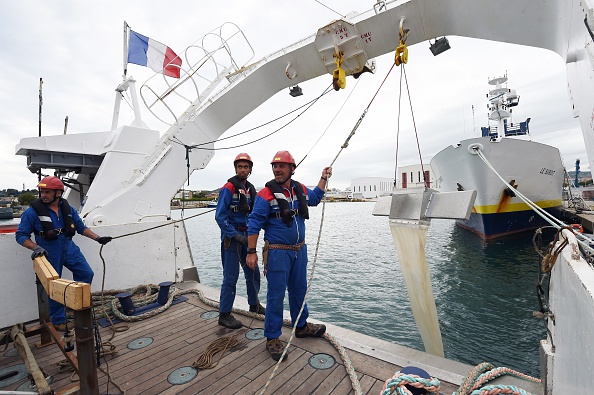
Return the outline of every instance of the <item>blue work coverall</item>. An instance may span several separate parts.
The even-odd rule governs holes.
[[[307,245],[304,244],[298,251],[278,249],[272,249],[268,251],[268,261],[265,269],[268,287],[265,321],[264,335],[269,339],[279,338],[282,330],[284,299],[288,288],[290,313],[293,325],[301,308],[307,288]],[[257,195],[253,210],[249,217],[248,224],[248,236],[257,234],[264,228],[264,240],[271,244],[296,245],[305,240],[305,219],[300,215],[296,215],[293,219],[290,228],[279,218],[269,216],[280,212],[279,206],[271,190],[265,186]],[[302,186],[309,206],[317,206],[323,197],[324,191],[317,186],[312,190]],[[283,190],[291,209],[300,209],[296,194],[295,185],[291,180],[291,191],[285,188]],[[304,326],[309,315],[306,303],[298,323],[297,327]]]
[[[246,236],[248,214],[239,211],[239,195],[231,182],[227,182],[220,191],[215,215],[215,219],[221,230],[221,255],[223,270],[223,281],[221,286],[219,312],[224,313],[231,312],[236,294],[236,286],[239,276],[239,265],[243,268],[247,292],[249,306],[259,305],[258,295],[260,288],[260,273],[257,267],[253,270],[246,265],[247,245],[241,245],[232,237],[238,234]],[[247,192],[247,204],[251,205],[251,197]]]
[[[16,242],[22,245],[28,238],[29,240],[33,232],[35,235],[35,243],[45,249],[48,254],[47,258],[60,277],[62,277],[62,270],[64,266],[72,272],[74,281],[79,281],[91,284],[94,273],[77,245],[70,238],[63,234],[59,234],[57,239],[49,241],[43,238],[40,233],[43,229],[37,213],[31,206],[23,212],[19,226],[15,234]],[[49,301],[50,319],[51,323],[55,325],[66,323],[66,318],[64,305],[51,299]],[[71,213],[77,233],[81,234],[85,231],[86,227],[75,209],[71,205]],[[55,229],[60,229],[64,227],[64,222],[61,216],[61,206],[59,210],[60,218],[53,210],[49,209],[49,214]]]

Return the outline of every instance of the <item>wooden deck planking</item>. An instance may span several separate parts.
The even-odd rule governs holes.
[[[110,379],[102,371],[98,372],[99,392],[114,394],[118,392],[114,382],[129,394],[221,394],[232,393],[253,395],[260,393],[276,364],[265,349],[265,339],[251,340],[245,338],[245,332],[248,328],[233,331],[219,326],[216,318],[204,319],[201,314],[215,309],[202,303],[195,295],[188,294],[188,301],[174,305],[166,311],[143,321],[126,323],[128,330],[117,333],[111,343],[116,346],[117,353],[102,358],[100,370],[109,369]],[[310,338],[302,339],[294,338],[286,361],[282,362],[265,394],[296,394],[341,395],[353,393],[351,382],[339,354],[331,344],[324,340]],[[178,368],[191,365],[213,341],[223,336],[239,333],[239,345],[228,351],[214,369],[199,370],[197,377],[184,385],[172,385],[167,380],[169,374]],[[393,375],[400,367],[351,350],[347,350],[350,359],[356,368],[363,394],[378,394],[385,380]],[[55,380],[51,387],[56,391],[71,384],[71,371],[61,372],[56,364],[64,358],[55,345],[39,349],[33,346],[39,335],[28,339],[33,351],[44,372],[53,376]],[[309,365],[310,356],[320,353],[331,355],[336,362],[330,369],[315,369]],[[126,347],[131,341],[143,337],[153,338],[151,345],[134,351]],[[235,315],[245,325],[249,325],[253,328],[262,328],[264,322],[243,316]],[[0,368],[23,363],[16,357],[0,357]],[[102,340],[106,341],[111,337],[112,328],[100,328]],[[291,333],[291,328],[283,328],[282,340],[287,340]],[[5,389],[15,389],[22,381]],[[213,359],[218,360],[220,354],[216,354]]]
[[[180,392],[181,394],[202,393],[216,393],[217,391],[224,390],[226,386],[226,381],[232,380],[236,377],[243,377],[251,383],[252,379],[241,374],[246,371],[249,371],[252,367],[260,365],[270,359],[269,355],[264,349],[260,347],[260,342],[252,341],[253,345],[250,345],[249,351],[240,354],[232,350],[229,356],[229,362],[223,361],[213,369],[199,370],[199,382],[194,383],[185,390]]]
[[[335,364],[335,365],[327,369],[316,370],[310,375],[308,379],[303,382],[299,387],[295,388],[292,394],[297,395],[306,395],[310,394],[317,389],[324,380],[335,370],[340,369],[340,365]]]
[[[381,394],[381,392],[383,388],[384,382],[378,381],[376,381],[373,385],[365,394],[372,395]]]
[[[187,322],[181,320],[178,322],[171,322],[172,327],[180,329],[172,332],[173,336],[163,336],[163,333],[159,334],[149,333],[138,333],[137,337],[146,337],[150,334],[153,339],[153,343],[144,348],[136,350],[131,350],[127,348],[127,344],[133,339],[129,338],[119,341],[114,342],[118,350],[122,351],[112,357],[107,357],[111,372],[116,381],[122,378],[128,380],[132,377],[132,378],[145,371],[147,365],[161,361],[173,354],[182,352],[187,345],[186,338],[192,337],[193,333],[183,333],[185,325],[187,330]]]
[[[363,394],[368,394],[370,389],[377,381],[378,380],[373,377],[367,375],[363,375],[363,376],[359,378],[360,386]],[[379,393],[379,391],[375,393]]]
[[[312,394],[321,395],[328,395],[332,394],[332,393],[344,376],[344,374],[338,366],[320,383],[318,387],[313,390]]]
[[[297,358],[292,358],[289,360],[282,362],[281,365],[287,363],[287,368],[282,371],[279,370],[273,378],[267,389],[267,393],[292,394],[295,388],[296,388],[311,375],[313,369],[307,369],[308,365],[308,361],[312,354],[308,352],[304,352]],[[272,370],[263,375],[268,382]]]

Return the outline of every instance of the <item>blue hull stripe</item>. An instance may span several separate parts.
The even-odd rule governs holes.
[[[549,224],[531,209],[526,211],[520,211],[505,213],[486,214],[472,213],[469,220],[465,220],[457,221],[458,225],[479,234],[486,239],[493,238],[526,231],[533,230],[539,227],[549,225]],[[557,208],[550,208],[545,210],[553,215],[558,217],[559,211]]]

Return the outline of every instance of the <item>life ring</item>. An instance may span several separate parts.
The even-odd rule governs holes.
[[[583,229],[582,225],[578,224],[572,224],[568,227],[571,229],[574,229],[578,231],[579,233],[583,233]]]

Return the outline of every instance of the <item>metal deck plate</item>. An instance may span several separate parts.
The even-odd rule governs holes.
[[[12,384],[16,383],[21,380],[27,377],[28,372],[24,364],[16,365],[1,369],[0,370],[0,388],[3,388]]]
[[[205,319],[209,319],[216,318],[219,316],[219,312],[217,311],[209,311],[201,314],[201,318]]]
[[[141,349],[149,345],[153,342],[153,338],[145,337],[147,338],[142,338],[136,339],[127,344],[127,348],[134,350]]]
[[[264,330],[262,329],[253,329],[249,331],[245,334],[245,336],[246,338],[252,340],[259,340],[263,338],[264,338]]]
[[[170,373],[167,380],[170,384],[175,385],[179,385],[187,383],[194,379],[198,375],[198,371],[194,368],[190,366],[185,366],[187,367],[182,367],[177,369]]]
[[[309,362],[310,366],[314,367],[313,368],[322,370],[330,368],[334,365],[335,361],[333,357],[327,354],[319,353],[321,354],[316,354],[311,357],[310,356]]]
[[[15,348],[11,348],[3,354],[6,357],[13,357],[18,355],[18,350]]]

